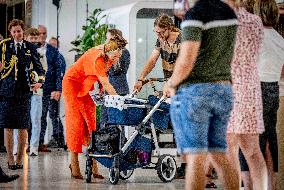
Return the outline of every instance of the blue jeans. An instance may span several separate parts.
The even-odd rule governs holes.
[[[64,143],[63,126],[60,119],[59,114],[59,101],[53,100],[55,99],[50,99],[50,95],[48,96],[43,96],[42,99],[42,109],[41,126],[40,139],[39,144],[43,144],[44,142],[44,138],[47,126],[47,114],[49,110],[49,115],[52,121],[53,133],[52,137],[55,139],[58,144],[59,145],[63,145]]]
[[[41,125],[42,107],[42,96],[34,94],[31,98],[31,110],[30,112],[31,116],[31,120],[32,126],[31,133],[30,146],[37,147],[39,146],[39,141],[41,129]]]
[[[220,84],[216,83],[203,83],[201,84],[192,84],[180,89],[172,99],[170,113],[174,129],[178,151],[183,154],[190,153],[213,152],[225,152],[227,147],[226,135],[227,125],[233,103],[232,90],[231,85]]]

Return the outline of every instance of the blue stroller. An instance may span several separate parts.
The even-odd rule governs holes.
[[[169,105],[165,102],[165,98],[163,97],[159,99],[154,96],[149,96],[148,100],[139,99],[132,96],[126,97],[116,95],[112,96],[110,95],[105,97],[104,105],[107,107],[108,115],[108,125],[92,134],[92,142],[88,150],[86,165],[86,179],[87,183],[91,182],[93,158],[109,169],[109,180],[111,184],[117,184],[119,179],[126,180],[131,176],[136,168],[151,169],[157,170],[158,177],[164,182],[170,182],[176,177],[177,168],[175,159],[172,155],[166,154],[161,154],[158,143],[156,130],[163,130],[167,128],[169,124]],[[135,127],[134,131],[127,141],[121,131],[121,129],[126,126],[133,126]],[[152,162],[152,153],[158,157],[158,162]]]

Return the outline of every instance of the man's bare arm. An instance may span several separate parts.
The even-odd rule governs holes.
[[[181,46],[179,55],[177,59],[175,67],[172,75],[168,82],[168,85],[172,87],[176,87],[183,81],[188,77],[192,70],[194,66],[194,64],[198,55],[200,46],[200,42],[194,41],[186,41],[181,43]]]
[[[155,49],[152,52],[152,53],[143,69],[142,73],[140,75],[139,79],[142,80],[150,73],[155,66],[156,63],[160,55],[160,51],[159,51]]]

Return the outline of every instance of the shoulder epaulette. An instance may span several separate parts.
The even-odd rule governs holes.
[[[2,39],[4,40],[0,41],[0,45],[3,43],[8,41],[12,39],[10,38],[5,38],[7,39]]]

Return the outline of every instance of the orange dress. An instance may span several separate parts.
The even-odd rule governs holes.
[[[63,88],[62,88],[64,99],[65,105],[65,109],[66,135],[67,145],[70,151],[77,153],[82,153],[82,145],[88,145],[90,137],[92,131],[95,131],[96,127],[96,106],[88,92],[94,89],[94,83],[98,81],[99,76],[103,77],[107,77],[107,72],[113,63],[111,62],[106,63],[102,55],[102,50],[100,49],[93,48],[89,50],[78,59],[78,61],[71,66],[66,73],[63,80]]]

